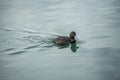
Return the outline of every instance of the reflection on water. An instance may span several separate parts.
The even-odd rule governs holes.
[[[58,48],[59,49],[69,48],[69,46],[72,52],[76,52],[79,47],[78,48],[75,41],[75,43],[71,43],[66,45],[62,45],[60,46],[61,45],[56,45]]]
[[[75,43],[71,43],[71,50],[74,52],[76,52],[79,47],[76,46],[76,41]]]
[[[0,0],[0,80],[90,80],[120,80],[120,63],[120,35],[119,37],[120,29],[120,1],[118,0],[28,0]],[[68,36],[71,31],[76,31],[79,41],[75,43],[68,45],[60,47],[56,46],[52,43],[53,39],[59,36]],[[77,54],[73,54],[74,51]]]

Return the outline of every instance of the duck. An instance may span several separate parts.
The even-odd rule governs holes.
[[[76,32],[74,31],[72,31],[69,36],[60,36],[54,39],[53,42],[55,44],[59,46],[65,45],[69,45],[71,43],[75,43],[76,41],[75,36],[76,38]]]

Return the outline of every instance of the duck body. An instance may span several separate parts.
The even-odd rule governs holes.
[[[57,45],[66,45],[70,43],[70,38],[66,36],[59,36],[58,38],[54,39],[54,41],[53,42]]]
[[[69,45],[68,44],[76,42],[75,38],[74,38],[76,34],[73,30],[70,34],[70,37],[64,36],[60,36],[52,41],[54,42],[54,43],[59,46],[65,45]]]

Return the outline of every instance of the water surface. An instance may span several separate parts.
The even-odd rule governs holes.
[[[120,35],[119,37],[120,29],[120,1],[118,0],[60,0],[4,0],[0,0],[0,80],[58,80],[120,80],[120,42]],[[79,39],[77,43],[62,48],[55,46],[52,42],[53,39],[61,35],[68,36],[71,31],[76,31],[77,35]],[[75,49],[76,46],[76,51]]]

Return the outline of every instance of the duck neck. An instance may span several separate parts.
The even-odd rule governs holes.
[[[77,42],[76,41],[74,37],[72,38],[70,38],[70,42],[73,43]]]

